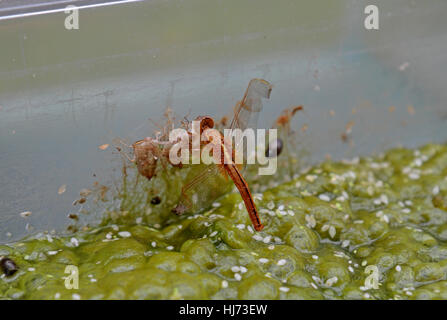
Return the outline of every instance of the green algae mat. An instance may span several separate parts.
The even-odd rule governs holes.
[[[13,260],[19,269],[13,275],[1,275],[0,294],[3,299],[447,299],[447,146],[430,144],[416,150],[394,149],[375,157],[356,158],[340,162],[328,161],[302,172],[291,180],[253,195],[265,227],[260,233],[253,230],[239,193],[228,193],[203,212],[165,220],[171,214],[168,209],[148,210],[159,201],[145,204],[145,208],[127,204],[128,210],[109,213],[108,218],[94,227],[82,228],[69,235],[60,236],[50,233],[40,233],[18,242],[0,246],[0,255]]]

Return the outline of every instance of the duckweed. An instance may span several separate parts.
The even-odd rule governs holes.
[[[97,227],[65,236],[41,233],[18,242],[0,246],[0,254],[14,260],[19,270],[8,276],[3,274],[0,281],[0,296],[5,299],[447,299],[447,146],[430,144],[415,150],[395,149],[376,157],[356,158],[339,162],[327,161],[306,171],[291,181],[280,184],[254,197],[265,227],[262,232],[254,232],[238,194],[232,193],[221,197],[215,205],[200,214],[182,216],[163,224],[150,224],[147,219],[137,224],[127,210],[125,223],[115,219]],[[78,287],[70,289],[66,285],[74,276],[78,276]],[[77,266],[75,275],[66,272],[67,265]],[[376,273],[364,273],[367,266],[375,266]]]

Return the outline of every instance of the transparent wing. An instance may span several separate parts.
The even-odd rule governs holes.
[[[208,165],[190,178],[186,180],[186,182],[182,188],[181,196],[177,206],[174,210],[178,215],[184,212],[188,212],[197,211],[210,205],[218,197],[229,191],[229,179],[222,173],[217,165]]]
[[[242,100],[236,105],[235,110],[234,117],[229,128],[233,130],[238,129],[242,131],[249,128],[255,130],[257,126],[259,115],[263,108],[262,101],[263,98],[269,99],[272,88],[271,84],[265,80],[261,79],[252,79],[249,83]],[[239,165],[241,171],[244,171],[246,164],[246,159],[254,154],[255,150],[243,150],[244,156],[244,163]],[[233,150],[237,150],[238,146],[242,148],[243,137],[239,138],[235,137],[234,142],[232,145]],[[229,147],[231,145],[227,142]]]
[[[262,98],[269,98],[272,88],[271,84],[265,80],[261,79],[252,79],[249,83],[243,98],[241,102],[236,106],[234,113],[234,117],[229,128],[234,129],[241,129],[242,131],[248,128],[256,129],[259,115],[262,109]]]

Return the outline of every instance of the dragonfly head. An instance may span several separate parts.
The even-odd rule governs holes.
[[[209,128],[213,128],[214,126],[214,119],[208,116],[199,116],[194,120],[196,121],[200,121],[200,133]]]

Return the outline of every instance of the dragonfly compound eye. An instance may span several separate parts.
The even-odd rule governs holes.
[[[202,132],[208,128],[213,128],[214,126],[214,122],[213,118],[212,118],[208,116],[199,116],[194,120],[199,121],[200,121],[200,128],[201,132]]]

